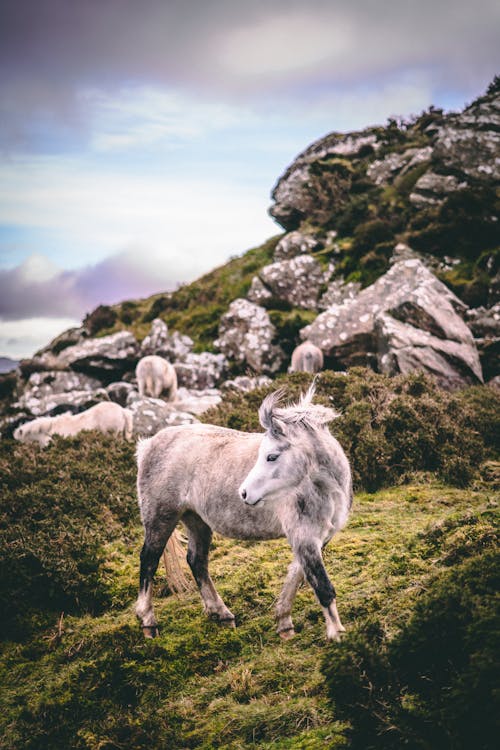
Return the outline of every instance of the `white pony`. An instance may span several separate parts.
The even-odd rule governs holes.
[[[293,558],[276,608],[277,630],[284,639],[295,634],[290,613],[297,589],[305,576],[320,604],[325,618],[327,639],[338,639],[343,629],[337,610],[335,590],[324,568],[321,551],[334,534],[346,524],[352,501],[352,484],[349,463],[340,445],[326,427],[337,415],[332,409],[311,403],[315,389],[313,385],[297,405],[279,406],[282,394],[277,392],[265,398],[258,412],[265,434],[240,432],[211,425],[192,425],[166,428],[138,445],[138,496],[146,538],[141,553],[140,586],[136,610],[146,637],[157,636],[157,625],[152,604],[152,583],[159,559],[178,521],[182,521],[188,532],[187,560],[199,588],[206,612],[220,622],[234,625],[234,617],[217,592],[208,571],[208,553],[213,530],[230,538],[259,540],[286,536],[293,551]]]
[[[322,350],[310,341],[305,341],[296,347],[293,351],[289,371],[294,372],[301,371],[313,374],[319,372],[323,367],[324,360]]]
[[[85,411],[74,415],[67,413],[52,417],[41,417],[25,423],[15,429],[13,434],[15,439],[25,442],[38,442],[43,448],[49,444],[53,435],[58,435],[66,437],[75,435],[84,430],[98,430],[104,433],[109,432],[120,434],[127,439],[132,439],[133,423],[133,417],[131,411],[122,407],[115,403],[106,401],[99,403]]]
[[[136,375],[138,383],[139,394],[142,396],[150,396],[157,399],[163,391],[167,391],[169,401],[174,401],[177,393],[177,377],[175,369],[168,361],[157,355],[149,355],[142,358],[139,362],[136,368]]]

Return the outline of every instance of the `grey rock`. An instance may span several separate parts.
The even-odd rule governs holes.
[[[208,352],[203,352],[199,353],[187,353],[182,361],[176,361],[174,365],[176,372],[179,385],[189,389],[194,389],[203,390],[217,387],[223,380],[228,367],[228,362],[226,358],[223,354],[216,354]]]
[[[213,343],[228,359],[240,364],[249,366],[257,373],[271,374],[278,371],[285,358],[285,354],[281,348],[273,343],[276,333],[276,329],[272,324],[266,310],[248,300],[239,298],[232,302],[227,312],[222,316],[219,327],[219,338]]]
[[[167,344],[169,337],[167,324],[159,318],[157,318],[152,321],[151,329],[141,343],[141,356],[154,355],[158,354],[164,347]]]
[[[57,358],[59,363],[75,371],[84,373],[97,378],[106,384],[122,379],[123,374],[134,369],[139,356],[139,346],[133,334],[127,331],[120,332],[99,338],[88,339],[79,344],[64,349]]]
[[[274,253],[274,259],[277,261],[288,260],[299,255],[311,252],[318,248],[320,243],[314,236],[305,234],[298,231],[292,231],[284,235],[276,246]]]
[[[422,370],[433,375],[439,384],[445,387],[458,387],[468,383],[475,383],[483,378],[478,377],[477,351],[467,343],[441,338],[414,326],[396,319],[389,314],[379,314],[375,321],[375,328],[378,351],[377,350],[378,371],[390,376],[400,373],[406,373],[416,370]]]
[[[432,151],[432,146],[427,146],[422,148],[411,148],[401,153],[396,152],[388,154],[384,159],[372,162],[367,169],[367,176],[371,179],[378,185],[391,184],[396,176],[405,174],[418,165],[427,162],[431,159]]]
[[[483,97],[477,100],[461,113],[448,116],[445,122],[438,132],[434,147],[433,157],[443,168],[458,172],[467,178],[494,180],[500,180],[500,94]]]
[[[214,388],[207,388],[203,390],[196,390],[184,388],[179,388],[175,404],[175,408],[179,411],[196,415],[200,415],[209,409],[218,405],[221,401],[221,395],[219,390]]]
[[[396,325],[397,321],[426,334],[426,346],[433,346],[433,338],[458,344],[453,353],[443,344],[436,348],[439,356],[448,357],[450,368],[454,371],[453,382],[483,382],[478,353],[469,329],[457,312],[465,309],[464,304],[428,270],[420,260],[412,259],[395,263],[386,274],[352,300],[348,300],[341,305],[334,305],[319,315],[312,324],[301,331],[301,337],[316,343],[336,366],[342,368],[362,364],[379,367],[382,355],[388,354],[392,334],[396,348],[401,348],[396,335],[402,336],[401,328]],[[414,369],[408,351],[398,359],[403,368]],[[392,329],[384,316],[377,328],[377,317],[386,315],[395,321]],[[419,360],[415,353],[414,363]]]
[[[100,388],[93,391],[85,390],[76,390],[69,392],[54,393],[36,398],[29,395],[22,395],[17,403],[13,403],[13,408],[22,410],[34,417],[43,416],[52,416],[66,412],[77,413],[83,411],[100,402],[109,400],[108,394],[104,388]]]
[[[467,182],[461,181],[453,175],[443,175],[428,171],[418,179],[414,186],[413,190],[409,197],[410,202],[416,207],[439,204],[443,202],[448,195],[461,189],[467,187]]]
[[[485,380],[489,380],[500,374],[500,302],[489,308],[482,307],[473,309],[467,311],[466,321],[472,331],[479,354]]]
[[[221,389],[223,391],[230,391],[232,390],[244,392],[249,392],[257,388],[258,388],[270,385],[273,381],[267,376],[262,375],[254,377],[246,376],[238,376],[233,379],[227,380],[222,384]]]
[[[357,282],[351,282],[345,283],[343,279],[339,278],[330,282],[325,292],[321,297],[318,303],[318,309],[325,310],[334,305],[340,305],[347,301],[355,298],[359,293],[361,289],[361,284]]]
[[[89,407],[102,400],[106,400],[107,396],[98,380],[76,372],[54,371],[42,371],[31,374],[23,391],[14,407],[25,411],[33,416],[52,415],[66,410],[79,411]]]
[[[303,254],[289,260],[279,261],[262,268],[258,276],[253,279],[251,288],[248,293],[248,299],[257,304],[265,302],[271,305],[275,302],[286,302],[291,306],[306,309],[317,309],[320,290],[326,279],[325,273],[317,261],[311,255]]]
[[[127,407],[131,410],[133,417],[133,431],[136,436],[151,436],[165,427],[186,424],[191,424],[199,421],[190,413],[183,412],[176,409],[173,404],[164,402],[160,399],[156,399],[147,397],[141,397],[136,393],[131,393],[127,399]]]
[[[351,158],[359,155],[362,150],[370,149],[377,150],[379,146],[378,141],[378,132],[374,129],[368,129],[364,131],[346,134],[332,133],[314,143],[299,155],[278,181],[272,192],[274,204],[270,209],[270,214],[287,230],[297,229],[303,219],[307,217],[312,218],[321,214],[323,207],[315,191],[311,189],[312,174],[310,168],[313,163],[330,157]],[[331,200],[331,196],[325,196],[327,202]]]

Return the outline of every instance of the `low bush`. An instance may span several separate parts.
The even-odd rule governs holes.
[[[138,523],[138,513],[135,495],[135,463],[131,444],[95,433],[84,433],[73,440],[55,439],[49,448],[42,450],[37,445],[21,445],[9,440],[0,440],[0,607],[2,611],[0,635],[18,639],[34,625],[40,624],[41,613],[70,612],[97,612],[111,602],[112,592],[103,574],[102,565],[105,558],[104,546],[108,541],[121,537],[127,539],[127,530]]]
[[[495,432],[500,416],[500,393],[486,386],[470,388],[451,394],[438,388],[431,379],[419,374],[389,378],[364,368],[353,368],[347,375],[324,370],[317,379],[317,399],[342,410],[341,417],[331,425],[332,433],[338,438],[351,461],[355,488],[373,491],[380,487],[409,480],[415,472],[431,471],[444,481],[456,486],[464,486],[472,480],[482,459],[496,456]],[[279,377],[272,386],[245,394],[237,392],[229,394],[221,405],[203,415],[202,420],[237,429],[256,431],[260,429],[257,412],[263,397],[271,390],[283,386],[292,400],[311,383],[311,377],[302,372]]]
[[[498,589],[500,581],[499,552],[488,550],[434,577],[417,601],[407,624],[391,639],[386,638],[376,619],[367,619],[359,629],[346,637],[340,648],[331,648],[322,665],[330,695],[338,716],[351,721],[350,746],[353,750],[395,750],[404,747],[414,750],[460,750],[472,747],[482,750],[493,750],[498,736],[498,702],[495,695],[496,659],[500,645],[498,626]]]

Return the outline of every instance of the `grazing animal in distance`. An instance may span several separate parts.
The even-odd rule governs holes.
[[[158,399],[162,392],[167,391],[169,401],[174,401],[177,393],[177,377],[175,369],[172,364],[160,356],[154,355],[149,355],[142,358],[137,365],[136,370],[136,375],[138,383],[139,394],[142,396],[150,396]]]
[[[98,430],[104,433],[109,432],[120,434],[130,441],[132,437],[133,425],[132,411],[123,408],[114,402],[104,401],[78,414],[67,413],[51,417],[41,417],[22,424],[13,433],[15,439],[25,442],[38,442],[43,448],[49,444],[53,435],[59,435],[64,437],[73,436],[84,430]]]
[[[235,618],[216,590],[208,570],[208,554],[213,531],[234,539],[259,540],[286,537],[294,555],[276,606],[277,631],[284,640],[295,635],[290,612],[297,590],[304,577],[313,589],[324,614],[327,638],[337,640],[343,629],[337,610],[335,590],[325,570],[321,552],[326,543],[346,524],[352,501],[352,483],[349,463],[340,445],[326,427],[338,414],[332,409],[313,403],[314,383],[296,405],[281,406],[282,392],[278,391],[266,397],[260,406],[259,417],[265,433],[247,433],[207,424],[168,427],[138,444],[138,496],[145,537],[140,557],[140,585],[136,611],[146,637],[156,637],[158,630],[152,603],[152,583],[162,551],[180,520],[186,526],[188,537],[187,560],[199,589],[206,613],[220,623],[234,626]]]
[[[296,372],[301,371],[313,374],[319,372],[323,367],[324,360],[322,350],[310,341],[305,341],[294,349],[291,360],[291,364],[289,370],[291,372]]]

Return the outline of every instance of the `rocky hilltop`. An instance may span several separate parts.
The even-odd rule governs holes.
[[[496,78],[487,92],[459,113],[446,114],[435,107],[408,121],[390,120],[387,125],[344,134],[332,133],[312,144],[296,158],[273,187],[271,213],[286,232],[173,293],[97,308],[80,326],[59,336],[32,359],[21,362],[16,372],[0,376],[0,395],[4,404],[4,435],[19,422],[39,415],[81,410],[104,398],[114,400],[134,410],[136,433],[149,434],[165,424],[190,421],[219,400],[223,388],[249,388],[287,369],[293,347],[308,338],[323,350],[326,367],[341,371],[360,364],[389,375],[424,370],[446,388],[499,381],[500,291],[498,214],[500,165],[500,84]],[[174,405],[138,398],[133,371],[141,355],[159,353],[174,362],[181,388],[179,399]]]

